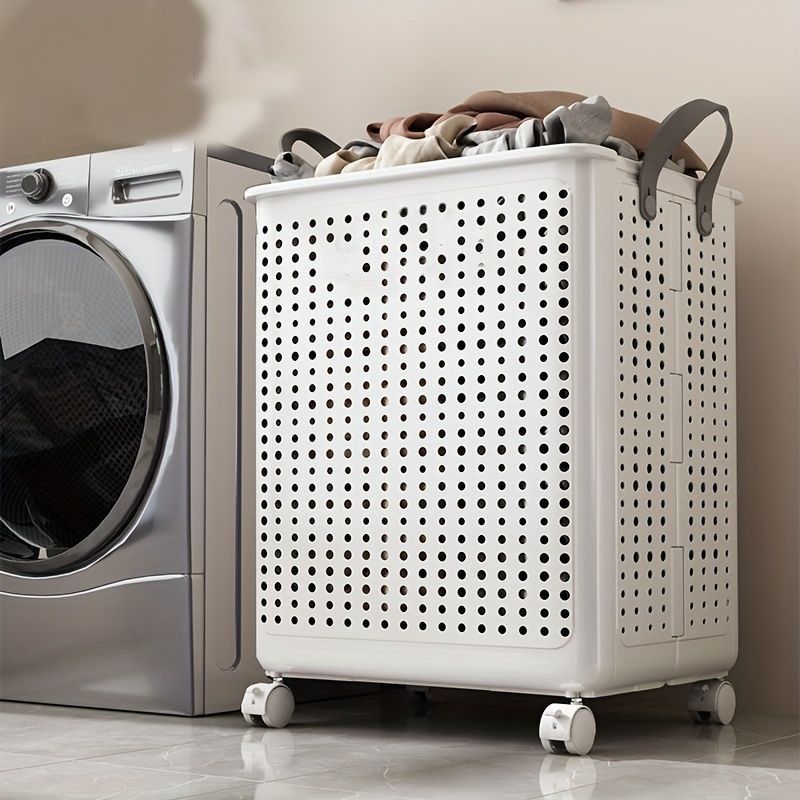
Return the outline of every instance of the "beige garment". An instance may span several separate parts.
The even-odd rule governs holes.
[[[373,168],[379,168],[447,159],[459,156],[463,149],[463,145],[459,144],[460,137],[474,128],[474,119],[465,115],[457,115],[441,121],[427,129],[422,139],[410,139],[404,136],[392,135],[382,143]]]
[[[439,140],[434,137],[425,137],[421,139],[409,139],[403,136],[393,135],[384,141],[373,165],[374,169],[446,159],[448,156]]]
[[[424,136],[418,140],[396,135],[389,136],[379,149],[368,143],[353,143],[322,160],[317,167],[315,173],[316,177],[337,174],[345,174],[373,169],[452,158],[460,155],[464,146],[460,141],[463,135],[473,130],[475,126],[474,118],[464,115],[456,115],[443,120],[427,129]]]
[[[377,147],[369,143],[354,142],[324,158],[317,166],[314,173],[315,177],[327,176],[342,173],[354,164],[369,158],[373,159],[378,151]]]
[[[364,171],[373,169],[375,164],[376,156],[366,156],[353,161],[345,165],[341,171],[341,174],[348,174],[350,173]]]

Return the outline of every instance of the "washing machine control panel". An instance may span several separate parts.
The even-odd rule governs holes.
[[[88,212],[90,160],[89,155],[0,169],[0,225],[34,215],[53,214],[84,215]]]

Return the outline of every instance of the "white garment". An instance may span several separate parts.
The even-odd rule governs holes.
[[[268,171],[271,183],[275,183],[293,180],[314,177],[314,168],[299,156],[289,151],[286,151],[279,154]]]

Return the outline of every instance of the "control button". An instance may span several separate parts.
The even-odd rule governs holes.
[[[73,201],[73,194],[67,193],[63,195],[62,200],[61,200],[63,207],[68,208],[72,205]]]
[[[16,205],[13,201],[12,202],[8,202],[6,206],[6,211],[7,215],[13,215],[16,209]]]
[[[44,201],[50,195],[53,188],[53,178],[50,172],[44,169],[38,169],[33,172],[27,174],[22,178],[21,185],[21,190],[28,200],[34,203],[38,203]]]

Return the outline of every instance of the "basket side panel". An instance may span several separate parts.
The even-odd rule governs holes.
[[[674,643],[674,653],[664,660],[677,678],[708,675],[732,665],[736,650],[736,466],[733,200],[721,194],[715,198],[715,227],[712,236],[702,238],[697,231],[691,183],[684,195],[660,191],[658,217],[651,223],[638,216],[638,188],[632,180],[620,186],[617,198],[616,386],[617,460],[617,623],[619,640],[625,648]]]

